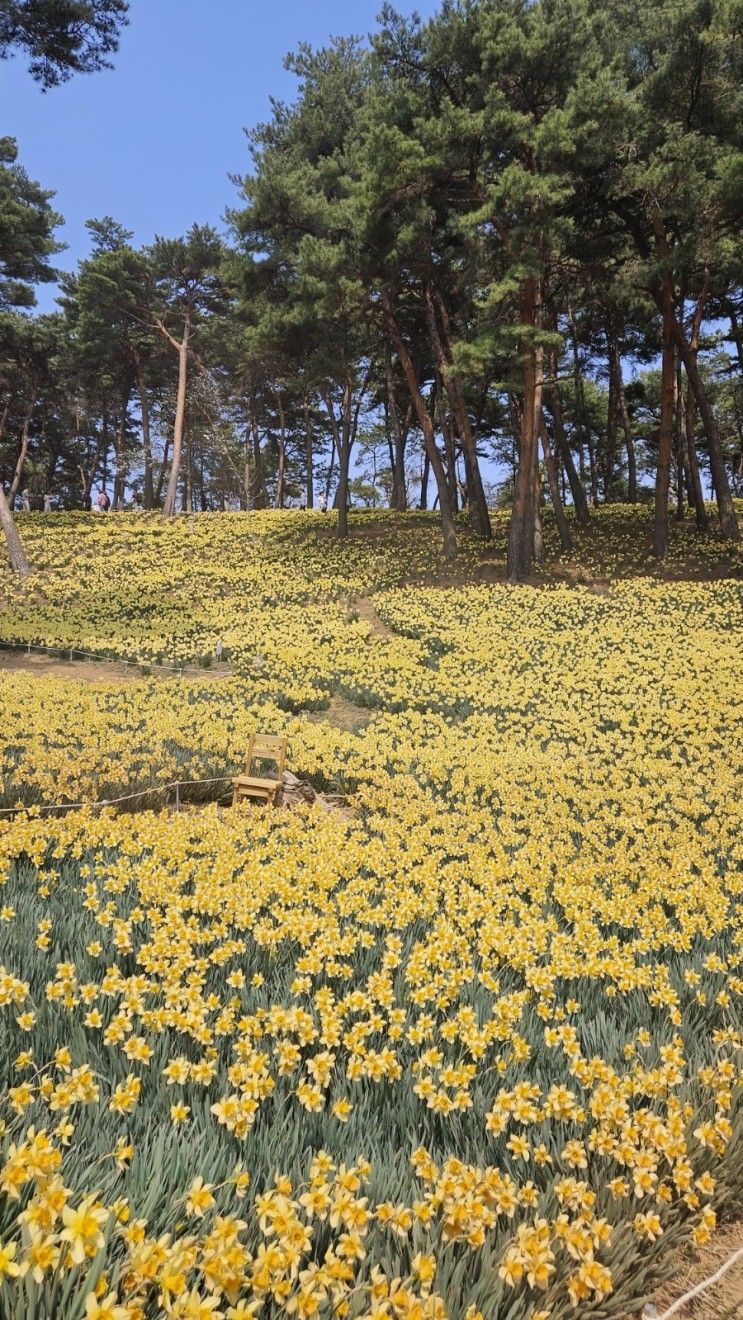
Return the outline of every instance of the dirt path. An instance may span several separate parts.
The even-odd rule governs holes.
[[[373,599],[369,597],[359,597],[353,601],[352,608],[359,618],[371,626],[372,632],[380,636],[393,636],[393,630],[382,620],[377,612]]]
[[[0,650],[0,673],[29,673],[39,677],[46,677],[86,683],[128,683],[150,679],[164,681],[179,676],[179,671],[153,667],[126,664],[112,660],[65,660],[61,657],[36,654],[23,651]],[[216,679],[229,677],[234,671],[226,664],[209,667],[189,666],[180,671],[180,676],[187,678],[199,677]]]
[[[0,655],[0,672],[13,673],[26,672],[38,677],[61,678],[85,683],[130,682],[143,679],[142,671],[136,666],[130,666],[114,661],[66,661],[58,657],[30,654],[24,652],[2,651]],[[162,678],[170,676],[168,671],[152,671],[155,677]]]

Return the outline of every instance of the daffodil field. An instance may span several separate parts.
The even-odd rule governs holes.
[[[91,682],[0,668],[0,1061],[0,1315],[3,1320],[148,1320],[152,1317],[375,1317],[379,1320],[535,1320],[633,1315],[689,1242],[701,1244],[743,1205],[742,1006],[743,574],[722,543],[676,527],[663,576],[645,558],[646,510],[598,510],[568,566],[546,524],[550,568],[534,586],[511,589],[498,580],[506,523],[487,552],[465,537],[456,579],[440,556],[435,522],[423,516],[354,515],[355,536],[339,545],[330,514],[206,515],[163,522],[156,516],[29,515],[20,520],[34,575],[1,589],[0,643],[79,649],[152,667],[128,682]],[[221,808],[222,789],[184,788],[185,811],[164,807],[161,784],[232,776],[254,730],[287,735],[295,774],[347,797],[347,811]],[[120,812],[94,804],[129,792],[146,795]],[[219,640],[227,667],[211,673]]]

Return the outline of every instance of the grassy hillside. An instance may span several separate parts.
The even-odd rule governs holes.
[[[57,1315],[333,1315],[502,1320],[623,1315],[668,1272],[682,1242],[702,1242],[742,1201],[740,894],[743,887],[740,560],[682,526],[662,573],[647,561],[647,512],[603,510],[568,562],[553,555],[535,586],[513,590],[502,584],[502,526],[494,550],[468,543],[455,571],[441,560],[431,519],[363,515],[343,548],[320,515],[205,517],[168,524],[146,517],[28,517],[23,532],[38,572],[26,585],[6,588],[0,639],[185,666],[184,674],[94,682],[1,669],[3,805],[89,802],[147,788],[155,805],[163,781],[230,776],[253,728],[289,735],[292,770],[350,794],[352,816],[307,810],[24,814],[0,826],[0,1046],[6,1091],[0,1191],[0,1315]],[[210,668],[220,638],[230,670]]]

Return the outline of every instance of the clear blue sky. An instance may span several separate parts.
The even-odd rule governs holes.
[[[56,206],[67,222],[60,235],[69,247],[56,261],[59,267],[71,268],[88,250],[85,220],[110,214],[134,231],[136,243],[149,243],[156,233],[172,237],[185,231],[194,221],[219,223],[227,205],[237,196],[227,174],[246,172],[249,160],[242,130],[269,117],[269,95],[290,99],[295,81],[282,67],[283,56],[303,40],[320,46],[332,35],[366,34],[373,28],[380,0],[147,0],[131,0],[129,21],[112,71],[78,77],[44,95],[30,77],[21,58],[0,65],[0,132],[18,138],[19,159],[33,178],[56,193]],[[397,0],[401,12],[433,13],[434,0]],[[53,305],[54,289],[38,289],[39,308],[43,310]]]

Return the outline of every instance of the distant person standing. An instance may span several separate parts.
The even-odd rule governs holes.
[[[21,493],[21,508],[23,512],[29,512],[31,507],[30,502],[30,491],[27,486]]]
[[[100,512],[106,513],[109,511],[111,503],[110,499],[105,489],[102,489],[99,494],[97,500],[97,505]]]
[[[323,491],[319,498],[319,508],[324,515],[327,511],[327,497]]]
[[[50,493],[45,493],[43,497],[43,508],[45,513],[48,513],[52,511],[52,497]]]

